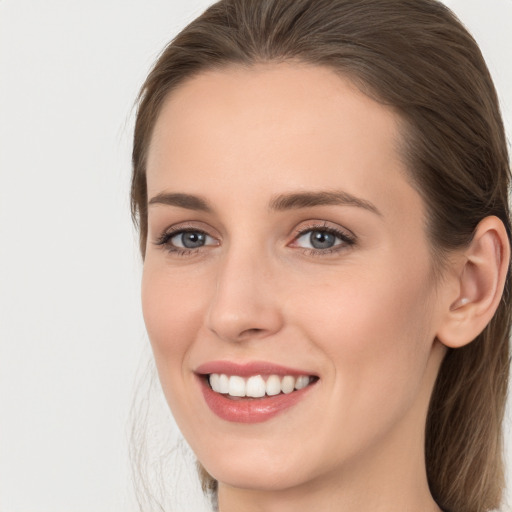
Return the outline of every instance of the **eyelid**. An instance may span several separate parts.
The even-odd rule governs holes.
[[[289,246],[299,249],[301,249],[308,254],[315,255],[326,255],[335,252],[345,250],[356,244],[357,238],[353,232],[348,229],[338,225],[333,225],[326,221],[318,221],[314,220],[304,224],[302,224],[294,230],[294,236],[292,241]],[[330,233],[340,240],[340,242],[331,247],[322,249],[303,247],[297,245],[296,241],[308,233],[314,231]]]
[[[342,226],[323,220],[312,220],[301,223],[298,227],[294,229],[294,239],[310,231],[324,231],[339,235],[345,238],[350,239],[355,241],[357,237],[355,235],[351,230]]]
[[[206,247],[208,247],[220,245],[220,236],[211,232],[216,231],[208,227],[203,227],[205,223],[188,222],[184,222],[169,226],[156,236],[154,243],[156,245],[165,247],[169,252],[194,253]],[[195,248],[187,248],[170,244],[171,239],[176,236],[186,232],[191,233],[199,233],[203,234],[207,237],[216,241],[216,244],[208,244]]]
[[[181,232],[199,232],[204,233],[216,239],[220,239],[220,234],[208,224],[204,222],[200,221],[184,221],[168,225],[163,229],[159,230],[158,234],[155,234],[156,238],[160,238],[167,234],[173,233],[174,234]]]
[[[353,232],[346,228],[339,225],[323,220],[311,220],[300,224],[293,232],[293,239],[287,246],[296,249],[300,249],[305,253],[313,255],[327,255],[327,254],[346,250],[355,244],[357,239]],[[154,241],[155,246],[161,246],[169,252],[174,253],[180,256],[196,254],[203,251],[208,248],[219,246],[221,242],[221,237],[217,234],[212,234],[215,230],[209,226],[203,227],[205,223],[188,221],[169,226],[158,235]],[[308,233],[314,231],[330,233],[340,241],[331,247],[322,248],[308,247],[303,247],[297,244],[297,241]],[[209,243],[196,247],[186,247],[172,244],[170,240],[174,237],[187,232],[200,233],[216,243]]]

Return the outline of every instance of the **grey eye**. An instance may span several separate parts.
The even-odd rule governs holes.
[[[336,241],[336,236],[331,233],[324,232],[320,231],[312,231],[310,235],[310,245],[316,249],[323,249],[330,248],[334,246]]]
[[[189,249],[192,249],[204,246],[208,243],[210,244],[213,240],[211,237],[204,233],[200,232],[191,232],[182,232],[175,235],[171,238],[171,242],[173,246],[178,247]]]
[[[344,241],[342,237],[328,231],[322,230],[309,230],[297,238],[296,245],[305,248],[319,250],[323,250],[332,248],[343,243]]]

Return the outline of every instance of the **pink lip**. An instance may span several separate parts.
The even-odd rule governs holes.
[[[204,364],[198,367],[195,372],[202,375],[216,373],[230,375],[236,375],[244,377],[248,377],[252,375],[291,375],[297,377],[303,375],[314,375],[314,373],[304,370],[287,367],[264,361],[255,361],[242,364],[236,363],[229,361],[213,361]]]
[[[266,362],[252,362],[245,364],[239,364],[226,361],[214,361],[200,366],[196,371],[204,398],[211,411],[219,417],[227,421],[239,423],[255,423],[267,421],[298,403],[314,386],[315,382],[300,390],[296,390],[288,394],[281,394],[269,397],[255,398],[229,398],[225,395],[214,392],[209,385],[205,376],[207,374],[215,373],[247,377],[253,375],[289,375],[296,376],[313,374],[309,372],[281,366]]]

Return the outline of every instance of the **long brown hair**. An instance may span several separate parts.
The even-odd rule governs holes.
[[[441,266],[448,251],[468,244],[478,223],[486,216],[494,215],[502,219],[511,238],[511,226],[508,199],[510,172],[506,141],[496,93],[489,73],[477,44],[451,11],[437,0],[220,0],[185,28],[164,50],[141,89],[134,136],[131,200],[133,217],[140,230],[140,249],[144,256],[147,234],[147,200],[145,163],[153,128],[165,98],[176,86],[206,70],[234,64],[248,66],[260,62],[298,61],[329,68],[352,80],[363,92],[380,102],[393,107],[402,121],[402,151],[407,162],[411,181],[423,197],[428,213],[428,231],[434,261]],[[431,492],[441,508],[454,512],[482,512],[500,507],[504,485],[502,429],[509,369],[509,338],[511,323],[511,277],[509,268],[503,297],[494,318],[481,335],[464,348],[449,351],[441,367],[431,401],[426,428],[426,466]],[[204,490],[215,492],[216,482],[201,469]]]

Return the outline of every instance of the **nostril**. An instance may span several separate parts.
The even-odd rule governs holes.
[[[258,328],[251,328],[243,330],[242,330],[237,337],[237,340],[240,341],[251,340],[249,339],[254,338],[256,339],[260,337],[264,337],[267,332],[269,332],[264,329]]]
[[[254,335],[264,331],[262,330],[264,329],[256,328],[249,328],[251,329],[246,329],[246,330],[241,332],[240,335],[241,336],[250,335]]]

